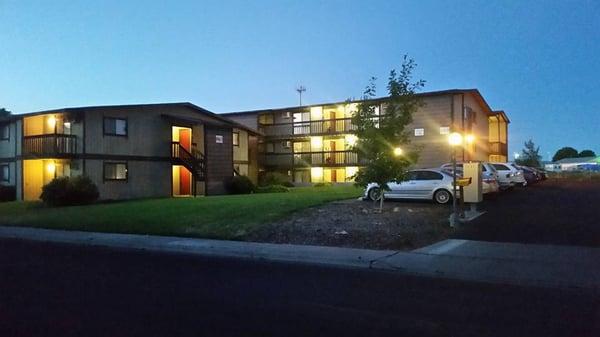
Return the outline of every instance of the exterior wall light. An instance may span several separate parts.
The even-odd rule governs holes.
[[[394,148],[393,152],[395,156],[401,156],[403,154],[403,150],[399,147],[395,147],[397,148]]]

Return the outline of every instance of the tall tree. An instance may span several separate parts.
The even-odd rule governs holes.
[[[542,156],[539,153],[539,147],[536,147],[533,141],[530,139],[524,143],[524,148],[519,158],[514,161],[520,165],[532,167],[541,167]]]
[[[389,96],[385,110],[380,112],[370,100],[376,96],[375,77],[371,79],[363,94],[363,102],[358,104],[356,112],[351,121],[356,127],[355,133],[358,139],[353,148],[366,163],[355,175],[355,184],[364,188],[370,183],[378,183],[380,194],[379,210],[382,211],[384,198],[383,192],[389,190],[388,182],[399,182],[405,180],[408,169],[416,161],[418,153],[407,148],[411,138],[404,128],[412,121],[412,115],[423,103],[416,93],[426,82],[422,80],[413,81],[413,71],[416,66],[414,60],[404,56],[401,71],[391,70],[388,80],[387,89]]]
[[[588,150],[583,150],[577,155],[580,157],[596,157],[596,155],[594,151],[587,149]]]
[[[571,158],[578,157],[579,154],[577,150],[571,147],[563,147],[556,152],[552,159],[553,162],[566,158]]]
[[[8,110],[4,108],[0,108],[0,117],[6,117],[10,115],[11,115],[11,111]]]

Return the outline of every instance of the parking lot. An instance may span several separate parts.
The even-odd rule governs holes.
[[[600,180],[588,180],[576,181],[565,179],[551,179],[546,181],[523,188],[517,188],[500,194],[496,200],[485,200],[482,206],[488,213],[453,233],[451,237],[455,238],[490,241],[569,245],[600,246],[600,208],[597,203],[600,198]]]
[[[245,238],[249,241],[335,246],[377,249],[410,250],[425,246],[448,238],[506,242],[570,245],[600,246],[600,211],[594,202],[600,199],[600,180],[577,181],[549,179],[526,187],[518,187],[499,193],[493,197],[486,197],[479,207],[487,213],[472,222],[452,230],[448,225],[448,217],[452,211],[450,205],[439,205],[429,201],[386,200],[382,214],[377,212],[375,202],[356,200],[340,201],[304,210],[293,214],[287,218],[267,226]]]

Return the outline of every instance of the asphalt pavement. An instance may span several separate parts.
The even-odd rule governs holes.
[[[597,292],[587,289],[560,289],[487,283],[403,274],[393,271],[288,262],[279,262],[135,250],[10,239],[0,239],[0,336],[386,336],[600,336],[600,298]]]

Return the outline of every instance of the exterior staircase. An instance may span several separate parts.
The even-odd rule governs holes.
[[[171,156],[174,162],[183,166],[187,168],[191,172],[194,177],[196,181],[205,181],[206,175],[206,163],[204,154],[200,153],[194,154],[191,153],[187,150],[178,142],[172,142],[171,152]]]

